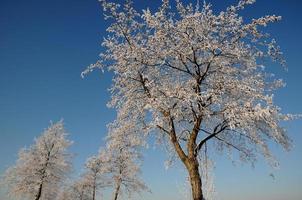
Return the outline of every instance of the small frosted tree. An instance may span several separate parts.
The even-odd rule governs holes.
[[[108,186],[108,181],[106,178],[106,173],[107,169],[105,165],[106,165],[106,161],[105,163],[101,158],[102,157],[92,156],[87,161],[85,167],[86,173],[85,171],[84,177],[86,181],[86,183],[90,189],[91,193],[91,198],[92,200],[96,200],[96,196],[100,188],[102,188]]]
[[[57,196],[56,200],[76,200],[72,198],[72,191],[71,191],[69,186],[66,186],[62,187]]]
[[[85,170],[83,174],[81,175],[79,179],[72,182],[66,186],[62,189],[58,198],[58,200],[96,200],[100,189],[109,185],[108,181],[106,178],[106,172],[109,170],[106,170],[106,164],[100,157],[94,156],[90,156],[87,160],[85,164]]]
[[[164,0],[158,10],[154,13],[147,9],[140,12],[136,11],[129,0],[123,5],[101,0],[106,19],[110,20],[111,25],[107,29],[109,36],[103,40],[103,45],[107,50],[100,54],[101,60],[87,68],[84,74],[96,68],[106,68],[114,72],[114,83],[112,89],[112,100],[109,105],[116,108],[118,113],[117,120],[122,123],[126,121],[132,124],[134,129],[140,129],[142,133],[155,133],[163,141],[167,141],[188,172],[194,200],[201,200],[205,198],[202,189],[202,177],[207,177],[200,174],[201,165],[205,165],[205,152],[229,150],[230,154],[237,151],[242,161],[254,162],[258,153],[263,154],[270,164],[275,165],[273,157],[269,150],[268,141],[273,140],[287,150],[291,147],[286,131],[280,125],[281,121],[293,119],[293,115],[283,114],[273,101],[273,92],[284,85],[282,81],[273,77],[264,66],[270,60],[285,64],[280,50],[274,39],[261,30],[271,22],[279,21],[281,17],[273,15],[245,21],[238,13],[249,4],[253,4],[255,0],[240,0],[238,4],[216,14],[212,10],[210,4],[198,5],[184,5],[180,0],[176,0],[176,8],[172,8],[168,0]]]
[[[22,149],[19,153],[19,157],[15,165],[9,168],[4,175],[4,181],[7,186],[10,195],[14,197],[19,197],[37,200],[44,199],[42,200],[55,199],[56,193],[58,191],[58,187],[62,182],[71,168],[70,160],[71,156],[66,149],[73,143],[66,138],[67,134],[63,126],[63,122],[59,120],[59,122],[52,124],[43,132],[41,136],[36,139],[34,144],[28,148]]]
[[[109,125],[109,133],[107,139],[107,147],[102,153],[102,157],[107,163],[105,170],[106,170],[109,175],[109,178],[112,180],[110,184],[114,187],[113,194],[113,200],[117,200],[124,190],[130,197],[134,193],[139,193],[148,189],[147,187],[139,177],[140,173],[140,166],[141,158],[140,149],[144,143],[141,139],[141,137],[138,132],[134,130],[132,125],[129,123],[121,124],[113,123]]]
[[[81,176],[79,179],[73,182],[62,190],[59,195],[58,200],[92,200],[92,189],[90,181],[88,180],[86,176]]]

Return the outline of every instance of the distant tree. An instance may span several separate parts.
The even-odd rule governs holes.
[[[80,177],[80,178],[76,180],[71,182],[64,187],[63,187],[58,196],[57,200],[95,200],[96,198],[97,190],[98,190],[100,186],[104,185],[105,184],[101,182],[102,176],[103,166],[98,158],[94,156],[93,156],[89,158],[85,164],[85,171]]]
[[[71,190],[71,186],[67,184],[68,185],[63,186],[58,193],[56,200],[77,200],[71,196],[73,196],[73,191]]]
[[[63,188],[59,195],[58,200],[91,200],[92,198],[92,190],[91,185],[89,181],[86,176],[81,176],[79,179],[73,182],[69,185]]]
[[[42,200],[54,199],[59,186],[64,179],[71,168],[70,160],[71,156],[66,149],[73,143],[66,138],[67,134],[63,126],[63,121],[58,122],[50,125],[39,138],[35,139],[35,143],[29,148],[22,149],[19,153],[19,157],[15,165],[9,168],[4,175],[4,181],[8,188],[10,196],[19,197],[37,200],[44,199]]]
[[[105,169],[109,175],[109,179],[112,180],[110,184],[114,187],[113,196],[113,200],[117,200],[120,195],[124,190],[129,196],[133,193],[139,193],[148,189],[147,187],[139,177],[140,173],[140,162],[141,158],[140,149],[144,143],[139,135],[134,130],[131,124],[117,124],[113,123],[110,125],[110,129],[107,140],[107,147],[101,154],[102,158],[107,164]],[[130,130],[131,132],[127,131]]]
[[[86,173],[85,171],[84,177],[86,181],[86,183],[90,189],[91,193],[91,200],[96,200],[96,196],[100,188],[102,188],[108,186],[108,181],[106,178],[106,174],[105,174],[107,170],[105,165],[107,164],[101,158],[96,156],[91,156],[87,161],[85,167]]]
[[[96,200],[100,188],[113,187],[113,200],[117,200],[123,191],[130,195],[135,192],[139,193],[147,188],[143,182],[139,177],[140,171],[140,165],[141,155],[139,150],[145,144],[138,132],[134,132],[131,124],[121,126],[122,124],[113,123],[109,125],[110,129],[107,139],[106,148],[100,150],[99,155],[88,158],[85,164],[85,170],[81,177],[69,186],[64,188],[64,189],[60,194],[58,200]],[[131,130],[133,132],[128,132],[127,130]]]
[[[161,141],[167,141],[172,148],[172,152],[176,154],[188,171],[194,200],[201,200],[205,198],[202,189],[202,176],[200,172],[200,165],[205,165],[209,151],[229,149],[230,152],[237,151],[243,161],[254,162],[258,152],[263,154],[274,166],[274,161],[268,146],[269,138],[288,150],[291,144],[286,132],[280,125],[280,121],[294,119],[293,115],[280,113],[280,108],[273,103],[273,92],[284,85],[282,81],[274,78],[264,67],[268,57],[284,65],[282,54],[275,41],[270,39],[268,34],[261,32],[268,23],[278,21],[281,17],[273,15],[254,19],[249,22],[243,20],[239,13],[246,5],[254,3],[254,0],[240,0],[238,4],[216,14],[212,10],[210,4],[183,5],[180,0],[176,0],[176,9],[172,8],[168,0],[163,0],[162,4],[153,15],[149,9],[139,12],[134,9],[130,0],[123,5],[101,0],[106,19],[110,20],[111,24],[108,29],[109,36],[103,41],[103,46],[107,49],[101,55],[101,60],[87,68],[84,74],[96,68],[107,68],[114,72],[111,106],[116,108],[118,113],[117,120],[122,123],[126,121],[133,124],[133,128],[149,133],[157,133]],[[116,147],[116,153],[112,156],[118,158],[122,155],[131,156],[126,152]]]

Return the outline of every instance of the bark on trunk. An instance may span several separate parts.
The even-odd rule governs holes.
[[[83,200],[84,193],[84,189],[83,188],[80,194],[80,200]]]
[[[93,191],[93,200],[95,200],[96,194],[96,186],[94,184]]]
[[[36,194],[35,200],[39,200],[41,198],[43,186],[45,176],[46,170],[48,166],[50,158],[50,155],[52,150],[54,146],[54,144],[52,144],[51,149],[48,151],[46,160],[44,168],[42,170],[42,177],[41,182],[39,186],[39,190],[37,196]]]
[[[180,159],[186,167],[189,174],[192,193],[193,200],[205,200],[203,196],[202,189],[201,177],[199,171],[199,164],[197,158],[197,154],[195,154],[196,142],[196,140],[198,133],[202,117],[199,117],[197,121],[195,123],[194,128],[187,144],[188,153],[186,154],[183,150],[177,138],[174,124],[173,117],[169,116],[169,123],[171,127],[171,131],[169,132],[160,126],[158,126],[159,128],[169,134],[172,143]],[[166,115],[170,115],[169,111],[168,114],[164,113],[162,114]]]
[[[97,177],[97,173],[95,171],[94,176],[93,185],[93,189],[92,200],[95,200],[96,198],[96,194],[97,180],[96,181]]]
[[[187,168],[189,173],[191,188],[192,192],[192,196],[193,200],[205,200],[203,196],[202,189],[202,185],[201,178],[198,167],[198,163],[197,161],[193,161],[193,162],[187,164]]]
[[[114,200],[117,200],[120,188],[120,183],[118,183],[114,194]]]
[[[43,184],[41,183],[39,187],[38,193],[35,198],[35,200],[39,200],[40,198],[41,197]]]

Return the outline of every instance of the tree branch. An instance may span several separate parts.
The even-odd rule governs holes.
[[[205,132],[209,134],[209,136],[208,136],[202,140],[200,142],[195,149],[195,153],[197,156],[197,154],[205,143],[209,140],[215,137],[220,133],[224,131],[228,126],[226,124],[226,120],[223,121],[223,122],[219,124],[214,128],[213,133]],[[220,128],[217,132],[217,130],[220,126]]]
[[[187,162],[187,156],[184,152],[180,144],[177,139],[174,123],[173,119],[170,115],[169,117],[169,125],[171,126],[171,130],[169,131],[158,125],[156,126],[160,129],[169,135],[171,143],[172,143],[178,155],[184,164],[185,163]]]

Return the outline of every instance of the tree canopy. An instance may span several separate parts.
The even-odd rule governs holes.
[[[267,59],[285,66],[285,61],[278,45],[263,29],[267,24],[281,20],[281,16],[269,15],[246,22],[238,13],[247,6],[254,3],[254,0],[240,0],[237,5],[228,7],[225,11],[214,13],[209,3],[184,5],[181,1],[176,0],[176,9],[173,8],[168,0],[163,0],[157,11],[153,13],[148,9],[137,11],[129,0],[122,5],[104,0],[101,0],[106,19],[110,21],[110,25],[107,30],[108,35],[101,44],[107,49],[100,54],[101,59],[95,64],[88,67],[84,74],[96,68],[107,69],[114,72],[113,85],[111,89],[112,99],[108,106],[116,108],[118,114],[116,122],[123,124],[127,123],[132,124],[133,131],[140,130],[142,135],[155,133],[159,140],[172,147],[170,151],[176,153],[187,169],[191,180],[192,188],[201,188],[201,182],[199,172],[200,157],[205,156],[201,152],[208,149],[222,151],[227,148],[231,153],[237,151],[242,161],[255,162],[258,153],[262,154],[272,165],[277,165],[269,149],[268,141],[272,140],[279,144],[286,150],[290,150],[291,142],[280,122],[293,119],[294,115],[281,113],[281,109],[274,104],[273,97],[275,90],[283,86],[283,81],[274,77],[266,68]],[[203,198],[200,190],[196,189],[193,193],[193,199],[199,200]]]

